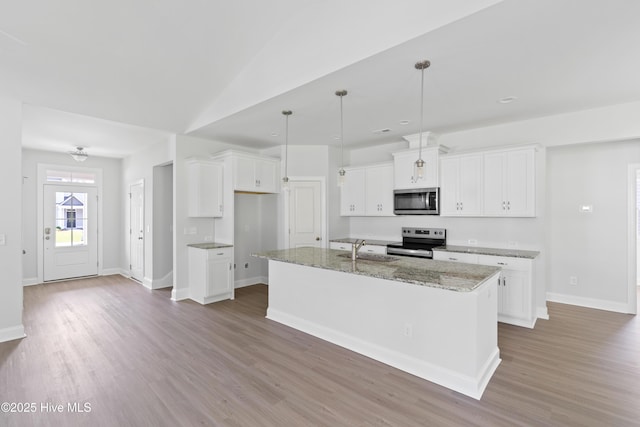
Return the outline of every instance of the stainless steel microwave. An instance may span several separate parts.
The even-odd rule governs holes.
[[[420,188],[418,189],[412,189],[394,190],[394,214],[399,215],[439,215],[439,188]]]

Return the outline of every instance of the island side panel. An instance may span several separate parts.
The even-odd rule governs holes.
[[[270,260],[269,265],[269,299],[268,318],[303,331],[478,399],[500,360],[497,345],[497,275],[472,292],[458,292],[310,267]]]

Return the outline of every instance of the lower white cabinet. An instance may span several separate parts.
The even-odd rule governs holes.
[[[456,252],[434,251],[434,260],[451,261],[500,267],[502,271],[498,284],[498,318],[500,322],[531,328],[535,325],[536,318],[534,307],[533,276],[534,268],[532,259]]]
[[[366,245],[366,242],[365,245],[361,247],[358,251],[358,253],[369,253],[382,254],[386,254],[386,246],[374,245]],[[334,242],[330,242],[330,249],[342,250],[347,251],[352,251],[352,243]]]
[[[189,276],[189,294],[191,299],[201,304],[207,304],[227,299],[234,299],[233,260],[233,247],[218,248],[212,249],[203,249],[188,247],[188,254]]]

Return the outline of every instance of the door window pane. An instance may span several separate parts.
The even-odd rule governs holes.
[[[88,208],[87,203],[88,197],[88,193],[66,192],[56,192],[56,215],[55,222],[56,226],[55,241],[55,246],[60,247],[83,246],[87,245],[87,228],[88,224],[87,217]]]

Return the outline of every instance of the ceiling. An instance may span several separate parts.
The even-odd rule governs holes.
[[[413,66],[418,60],[429,59],[433,65],[425,71],[425,104],[424,129],[439,133],[640,100],[640,55],[636,54],[640,33],[635,17],[640,16],[640,2],[632,0],[482,0],[408,0],[397,2],[378,0],[341,2],[337,0],[242,0],[231,2],[197,0],[113,1],[104,3],[36,0],[31,2],[12,2],[0,6],[0,93],[25,101],[23,146],[65,152],[80,144],[92,155],[124,157],[178,132],[262,149],[284,143],[282,109],[291,109],[289,142],[293,144],[338,144],[340,99],[333,94],[338,89],[349,90],[344,100],[344,143],[355,147],[395,141],[419,131],[420,73]],[[517,97],[513,103],[501,104],[499,98]]]

